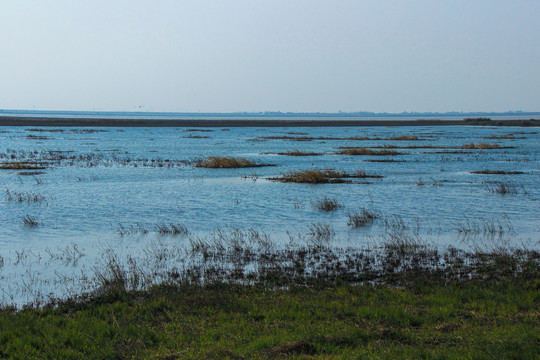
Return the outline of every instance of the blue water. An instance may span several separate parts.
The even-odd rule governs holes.
[[[336,233],[332,240],[336,246],[363,246],[400,231],[423,241],[442,246],[468,247],[471,241],[464,241],[458,229],[466,223],[482,226],[493,224],[502,230],[488,240],[483,231],[477,233],[476,243],[492,241],[494,245],[539,247],[540,211],[540,136],[535,128],[454,127],[312,128],[217,128],[212,131],[187,131],[183,128],[103,128],[101,132],[88,132],[70,129],[60,132],[38,131],[20,127],[0,127],[0,162],[26,161],[38,159],[49,163],[39,176],[22,175],[16,170],[0,170],[0,275],[1,301],[19,303],[30,300],[36,295],[23,289],[32,283],[46,294],[64,296],[79,290],[76,278],[89,274],[103,255],[104,248],[129,256],[140,256],[148,246],[156,242],[184,246],[193,238],[209,236],[217,230],[256,229],[269,235],[279,244],[289,242],[292,234],[305,241],[311,224],[327,224]],[[367,179],[351,184],[328,184],[316,185],[283,183],[267,180],[289,171],[316,168],[355,172],[363,169],[369,174],[382,175],[383,179]],[[194,167],[194,161],[209,156],[237,156],[277,166],[239,169],[207,169]],[[393,149],[405,154],[397,156],[348,156],[334,154],[341,147],[380,147],[389,144],[404,147],[411,145],[441,147],[437,149]],[[283,135],[344,138],[355,136],[386,138],[403,135],[419,137],[420,141],[367,140],[330,140],[296,141],[263,138]],[[377,213],[380,217],[371,227],[354,229],[347,225],[349,213],[359,211],[364,208]],[[183,224],[191,234],[183,237],[162,237],[155,232],[155,225],[172,223]],[[32,193],[44,195],[45,201],[22,203],[7,200],[6,190],[12,193]],[[336,199],[344,206],[333,212],[318,211],[312,204],[325,196]],[[461,145],[472,143],[498,144],[509,149],[461,150]],[[513,185],[517,194],[500,195],[489,191],[497,182]],[[319,156],[284,156],[277,153],[295,149],[323,153]],[[521,175],[483,175],[470,173],[477,170],[522,171]],[[149,234],[119,234],[119,226],[134,229],[139,225],[150,230]],[[34,217],[40,224],[35,227],[24,226],[21,219],[27,215]],[[76,262],[67,260],[74,247],[82,254]],[[381,158],[398,160],[403,162],[368,162],[364,160]],[[512,134],[515,139],[493,139],[489,137]],[[388,225],[396,221],[405,224],[400,229]],[[65,276],[73,277],[70,287],[66,286]]]

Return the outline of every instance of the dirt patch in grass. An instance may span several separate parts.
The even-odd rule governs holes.
[[[275,166],[275,164],[257,163],[253,161],[244,158],[238,157],[228,157],[212,156],[205,159],[200,160],[196,163],[196,167],[209,168],[241,168],[254,167]]]
[[[295,342],[290,342],[279,345],[272,348],[267,351],[267,354],[274,357],[290,356],[295,354],[314,355],[316,354],[316,349],[314,345],[308,342],[304,341],[297,341]]]

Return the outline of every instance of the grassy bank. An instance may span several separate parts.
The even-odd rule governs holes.
[[[276,290],[230,285],[216,285],[208,287],[179,286],[156,286],[144,292],[111,291],[86,302],[66,302],[54,307],[16,312],[0,311],[0,357],[14,358],[111,359],[138,358],[178,359],[189,358],[327,358],[466,358],[489,359],[498,358],[535,359],[540,349],[539,287],[540,281],[532,280],[455,283],[411,289],[401,287],[336,285],[331,287]]]

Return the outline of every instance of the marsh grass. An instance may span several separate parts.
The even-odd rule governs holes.
[[[276,166],[273,164],[257,163],[253,161],[244,158],[238,157],[230,157],[212,156],[205,159],[200,160],[196,163],[196,167],[209,168],[238,168],[255,167]]]
[[[404,160],[386,159],[365,159],[367,160],[363,160],[363,162],[370,162],[387,163],[401,163],[406,161]]]
[[[470,143],[462,146],[463,149],[499,149],[503,148],[499,144],[479,143],[478,144]],[[508,148],[509,147],[504,147],[504,148]]]
[[[282,153],[277,153],[278,155],[293,156],[316,156],[323,155],[323,153],[310,152],[302,151],[295,149],[297,150],[290,150],[286,152]]]
[[[34,135],[32,134],[30,134],[26,136],[27,139],[36,140],[48,140],[52,139],[50,137]]]
[[[488,280],[426,286],[408,287],[336,284],[324,287],[298,286],[290,290],[228,284],[205,286],[166,284],[154,286],[145,291],[128,291],[132,286],[120,267],[114,268],[101,276],[110,285],[89,299],[65,301],[44,308],[19,311],[6,307],[1,310],[0,325],[9,330],[2,333],[2,356],[12,359],[146,359],[388,359],[490,359],[536,359],[538,352],[538,320],[535,281],[520,279]]]
[[[43,195],[34,193],[32,192],[12,192],[8,190],[6,190],[6,196],[5,196],[7,201],[16,202],[25,202],[29,203],[34,202],[40,202],[45,201],[45,197]]]
[[[320,170],[319,168],[314,170],[306,170],[290,171],[277,178],[269,178],[269,180],[283,182],[315,184],[330,183],[350,183],[352,178],[360,179],[371,178],[382,178],[382,176],[366,174],[364,170],[360,170],[355,173],[349,173],[327,169]]]
[[[40,224],[36,217],[30,216],[32,215],[26,214],[21,220],[23,225],[27,227],[32,228],[36,227]]]
[[[330,224],[322,223],[313,223],[308,225],[308,235],[309,239],[313,245],[318,246],[323,246],[327,245],[332,240],[335,235],[335,232]]]
[[[380,150],[376,150],[365,148],[346,148],[338,151],[337,154],[342,155],[368,156],[380,156],[397,155],[401,155],[403,154],[396,151],[384,149]]]
[[[343,207],[343,205],[337,200],[339,199],[333,199],[326,196],[324,198],[316,200],[311,202],[313,208],[318,210],[321,211],[328,212],[336,210]]]
[[[491,193],[494,193],[502,195],[516,195],[521,194],[519,193],[526,194],[527,193],[523,186],[521,185],[519,186],[514,184],[508,183],[504,183],[500,182],[502,183],[491,184],[487,183],[488,184],[485,184],[486,189]]]
[[[0,163],[0,169],[9,170],[39,170],[47,168],[41,164],[40,164],[33,162],[27,162],[24,161],[20,162],[4,162]]]
[[[198,139],[207,139],[212,138],[209,136],[194,134],[190,134],[186,136],[183,136],[183,138]]]
[[[34,176],[41,175],[45,174],[45,172],[35,171],[21,171],[23,172],[18,172],[17,175],[24,176]]]
[[[378,216],[375,212],[369,211],[364,208],[358,213],[356,212],[348,214],[348,225],[355,228],[364,227],[372,224]]]
[[[524,174],[524,172],[520,171],[511,171],[493,170],[483,170],[479,171],[471,171],[471,173],[475,174],[479,174],[498,175],[509,175]]]
[[[169,224],[162,224],[156,225],[156,229],[158,233],[158,234],[163,235],[182,235],[181,236],[189,234],[189,232],[187,228],[183,225],[181,224],[177,224],[171,223]]]
[[[130,235],[134,235],[138,234],[141,235],[145,235],[149,233],[149,228],[146,226],[142,224],[138,223],[134,225],[125,225],[121,223],[120,223],[113,225],[113,229],[116,233],[122,237],[125,236]]]
[[[500,236],[507,233],[515,234],[514,228],[507,216],[500,219],[469,218],[465,217],[463,220],[453,223],[458,233],[467,235],[471,234],[475,235],[479,234],[488,235],[496,235]]]
[[[388,138],[388,140],[405,141],[414,141],[421,140],[416,136],[409,136],[403,135],[401,136],[397,136]]]

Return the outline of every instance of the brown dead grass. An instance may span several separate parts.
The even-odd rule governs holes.
[[[252,167],[275,166],[274,164],[257,163],[247,159],[239,157],[228,157],[212,156],[205,159],[201,160],[197,162],[196,167],[209,168],[243,168]]]
[[[397,151],[385,149],[380,150],[376,150],[365,148],[347,148],[345,149],[339,150],[337,154],[343,155],[374,156],[398,155],[399,155],[403,154],[398,152]]]

